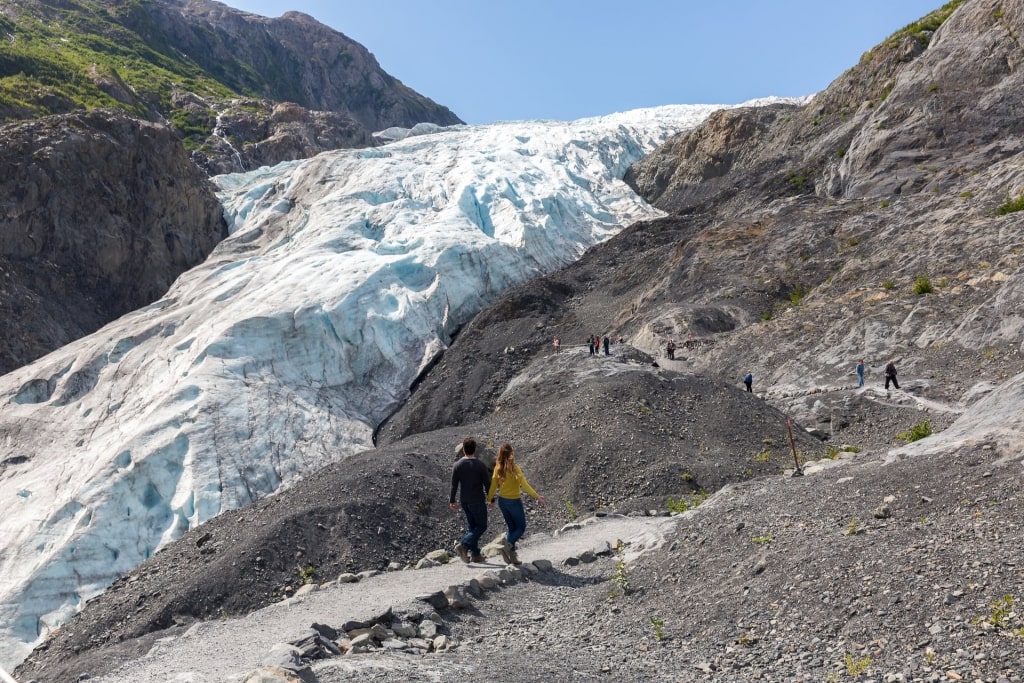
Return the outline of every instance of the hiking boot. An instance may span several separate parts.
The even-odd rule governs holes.
[[[506,565],[513,564],[514,550],[512,550],[511,546],[506,540],[500,547],[499,551],[502,558]]]
[[[518,557],[515,549],[511,549],[508,554],[510,563],[517,566],[523,564],[521,560]]]
[[[460,541],[455,544],[455,550],[458,554],[460,558],[463,562],[468,564],[471,561],[469,551]]]
[[[487,561],[486,557],[481,554],[476,554],[471,557],[471,562],[478,563],[486,563]]]

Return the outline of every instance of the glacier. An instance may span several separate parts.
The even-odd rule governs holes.
[[[305,160],[216,179],[231,234],[204,263],[179,277],[163,298],[0,379],[0,501],[0,667],[14,667],[49,633],[117,578],[197,524],[273,492],[347,455],[372,447],[373,429],[405,400],[416,375],[442,351],[460,327],[509,286],[565,265],[630,223],[660,215],[620,181],[627,168],[670,135],[698,124],[720,105],[676,105],[569,122],[513,122],[425,131],[376,148],[330,152]]]

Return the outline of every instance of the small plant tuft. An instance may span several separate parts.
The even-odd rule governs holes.
[[[908,430],[898,434],[897,438],[904,443],[910,443],[925,438],[933,433],[932,427],[929,420],[923,420]]]
[[[892,279],[886,279],[882,284],[883,289],[888,291],[894,289],[895,285],[895,281]]]
[[[761,546],[769,544],[774,540],[772,534],[767,534],[765,535],[752,537],[751,541],[756,545]]]
[[[860,659],[856,659],[850,653],[846,653],[844,662],[847,674],[852,677],[856,677],[867,672],[871,665],[872,661],[870,657],[866,656]]]
[[[789,300],[794,306],[799,305],[802,300],[810,293],[810,289],[798,284],[789,292]]]
[[[667,506],[670,512],[681,514],[689,510],[697,507],[706,500],[708,494],[702,489],[691,493],[688,499],[682,496],[678,499],[670,498],[667,499]]]
[[[654,617],[650,617],[650,622],[654,630],[654,633],[657,640],[660,641],[664,639],[664,620]]]
[[[1008,198],[1005,202],[997,207],[995,211],[996,215],[1004,215],[1024,210],[1024,193],[1022,193],[1015,199]]]
[[[846,536],[852,536],[857,535],[863,533],[864,529],[860,526],[859,521],[857,517],[853,517],[847,525],[843,533]]]
[[[880,203],[880,207],[883,208],[887,208],[891,205],[889,204],[891,203],[889,199],[882,199]]]
[[[624,596],[629,594],[631,591],[628,577],[627,568],[625,560],[621,559],[617,563],[615,569],[612,574],[611,579],[619,588]]]
[[[313,565],[308,565],[304,568],[297,565],[297,572],[300,580],[304,585],[314,583],[315,579],[316,570]]]
[[[920,273],[915,280],[913,291],[915,295],[920,296],[933,292],[934,290],[930,277],[925,273]]]
[[[1024,627],[1018,626],[1021,622],[1021,616],[1013,609],[1016,602],[1012,595],[1007,594],[990,602],[990,610],[988,614],[977,617],[970,622],[974,626],[989,629],[994,629],[1002,635],[1012,638],[1024,638]]]
[[[565,497],[563,501],[567,512],[567,514],[570,520],[576,520],[577,515],[573,501],[569,497]]]

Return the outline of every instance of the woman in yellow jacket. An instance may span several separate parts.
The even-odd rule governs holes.
[[[521,498],[521,489],[544,505],[544,497],[539,495],[528,483],[521,469],[515,462],[514,450],[508,442],[500,446],[487,497],[490,504],[493,508],[495,493],[498,492],[498,506],[505,520],[508,530],[501,551],[503,559],[510,564],[521,564],[516,554],[515,546],[526,530],[525,510]]]

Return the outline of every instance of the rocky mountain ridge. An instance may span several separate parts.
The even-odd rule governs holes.
[[[448,125],[462,122],[447,109],[418,94],[382,70],[368,49],[303,13],[291,12],[272,19],[237,10],[212,0],[148,0],[136,3],[78,0],[56,4],[34,0],[21,0],[4,5],[0,25],[9,37],[0,50],[0,119],[12,120],[100,107],[123,109],[148,120],[169,122],[181,135],[198,162],[212,173],[239,171],[312,155],[327,149],[375,145],[371,133],[394,126],[410,127],[423,122]]]

